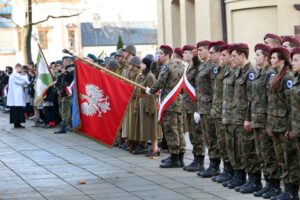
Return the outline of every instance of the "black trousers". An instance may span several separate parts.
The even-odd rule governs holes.
[[[18,106],[11,106],[10,109],[10,123],[18,124],[23,123],[25,123],[25,116],[24,107]]]
[[[49,124],[49,122],[51,122],[55,121],[55,107],[53,106],[45,106],[44,109],[44,116],[45,114],[44,122],[45,124]]]

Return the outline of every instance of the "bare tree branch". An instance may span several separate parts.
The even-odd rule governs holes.
[[[76,16],[78,16],[84,12],[85,10],[86,9],[82,10],[81,12],[75,14],[69,15],[64,15],[56,16],[48,15],[46,18],[46,19],[40,21],[29,23],[31,24],[27,24],[23,27],[27,27],[31,25],[33,25],[31,26],[37,25],[39,24],[47,21],[51,18],[55,19],[64,18],[68,18]]]

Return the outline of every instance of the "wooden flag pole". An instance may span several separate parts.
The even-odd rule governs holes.
[[[92,63],[82,58],[75,55],[66,49],[63,49],[63,53],[69,54],[69,55],[73,56],[79,60],[80,60],[93,67],[93,68],[101,70],[109,74],[126,82],[143,90],[147,90],[145,89],[147,88],[139,84],[124,77],[120,76],[120,75],[109,70],[105,68],[94,63]]]

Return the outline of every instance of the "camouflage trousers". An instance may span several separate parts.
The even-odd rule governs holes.
[[[250,132],[246,132],[243,125],[238,124],[237,126],[236,124],[236,132],[238,140],[238,147],[240,155],[241,153],[241,158],[243,166],[243,167],[247,173],[254,174],[261,173],[261,169],[260,164],[258,160],[258,158],[256,154],[255,143],[254,133],[252,131]]]
[[[208,154],[210,159],[216,158],[220,158],[220,154],[218,145],[216,132],[215,125],[215,120],[210,117],[210,115],[206,114],[201,114],[201,125],[204,136],[205,142],[208,149]]]
[[[296,141],[297,139],[297,149],[298,161],[299,167],[300,165],[300,137],[297,137]]]
[[[273,143],[273,139],[267,133],[267,132],[265,128],[254,128],[253,130],[255,137],[255,141],[256,153],[261,167],[263,171],[264,176],[274,179],[279,179],[280,173],[280,167],[277,160]]]
[[[178,154],[181,152],[185,152],[185,147],[186,145],[183,130],[183,117],[182,113],[167,111],[166,110],[162,124],[165,138],[169,149],[169,152],[173,154]]]
[[[204,137],[200,124],[196,124],[194,120],[193,114],[189,113],[187,113],[186,116],[187,120],[187,124],[189,135],[190,140],[193,146],[193,153],[197,156],[201,155],[204,156],[205,154],[205,144]]]
[[[227,151],[226,145],[225,132],[225,125],[222,124],[222,119],[220,118],[216,119],[215,120],[215,124],[217,139],[218,145],[220,152],[220,157],[221,157],[223,161],[227,162],[229,161],[229,157]]]
[[[275,134],[273,131],[273,140],[277,158],[280,162],[282,158],[283,165],[282,172],[283,172],[282,177],[284,183],[300,184],[300,168],[298,160],[297,146],[297,142],[295,138],[292,140],[286,137],[285,138],[285,133],[280,133],[276,132]]]
[[[241,151],[239,148],[238,142],[238,138],[235,125],[231,124],[225,124],[225,132],[226,148],[229,159],[232,166],[234,170],[244,170],[241,157]]]
[[[65,97],[61,98],[60,111],[61,116],[62,120],[62,124],[63,126],[67,126],[70,125],[71,120],[72,104],[72,96],[70,97]]]

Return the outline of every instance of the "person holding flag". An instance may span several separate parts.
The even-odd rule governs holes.
[[[162,45],[160,48],[160,61],[163,65],[160,72],[159,76],[152,87],[146,87],[146,95],[152,95],[161,90],[160,96],[161,100],[160,108],[159,113],[159,120],[163,127],[165,137],[171,154],[170,158],[160,165],[161,168],[177,168],[182,167],[181,162],[182,164],[185,151],[185,141],[180,140],[180,134],[183,134],[183,127],[182,102],[181,95],[179,94],[183,86],[182,77],[185,69],[180,66],[175,64],[171,59],[172,54],[173,50],[170,46],[166,45]]]

